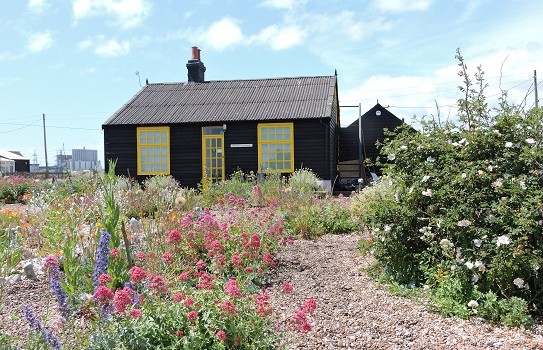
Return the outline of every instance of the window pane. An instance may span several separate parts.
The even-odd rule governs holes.
[[[269,160],[269,156],[268,153],[264,153],[263,155],[262,153],[262,160],[265,161]]]
[[[153,142],[155,143],[159,143],[161,138],[160,137],[160,133],[159,131],[155,131],[154,134],[154,138]]]
[[[167,164],[162,164],[162,170],[163,172],[167,172],[168,168],[167,170]]]
[[[150,155],[154,155],[154,148],[149,147],[148,150],[148,154]]]
[[[291,153],[284,153],[284,160],[290,160],[291,158]]]
[[[147,171],[147,164],[143,163],[142,165],[141,163],[141,167],[142,171],[145,171],[143,172]]]
[[[262,147],[262,152],[267,153],[268,151],[268,146],[267,144],[263,144]]]
[[[161,162],[163,163],[167,163],[167,156],[162,156],[162,158]]]
[[[159,155],[160,153],[160,148],[159,147],[155,147],[154,150],[154,154]]]
[[[142,147],[141,150],[141,155],[146,155],[147,153],[147,149],[146,147]]]
[[[291,170],[291,163],[289,162],[284,162],[284,169],[287,170]]]
[[[283,153],[277,153],[277,160],[283,160]]]

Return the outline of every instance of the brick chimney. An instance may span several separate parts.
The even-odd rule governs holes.
[[[200,60],[200,49],[196,46],[192,46],[192,57],[186,65],[188,72],[188,82],[202,83],[205,81],[204,74],[206,70],[204,64]]]

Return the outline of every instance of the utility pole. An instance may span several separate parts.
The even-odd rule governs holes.
[[[534,70],[534,82],[535,100],[535,106],[537,110],[538,108],[538,100],[537,77],[536,70]]]
[[[43,123],[43,128],[44,140],[45,158],[46,169],[45,170],[45,178],[48,179],[49,172],[48,169],[48,161],[47,152],[46,135],[45,118],[45,114],[42,115]]]

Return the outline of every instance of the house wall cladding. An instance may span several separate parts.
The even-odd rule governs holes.
[[[322,119],[294,120],[294,165],[296,170],[302,167],[312,169],[321,179],[330,179],[335,172],[335,156],[337,149],[331,146],[336,144],[335,139],[331,132],[336,127],[331,127],[331,117]],[[192,124],[170,124],[170,174],[178,180],[182,186],[196,187],[202,178],[202,126],[219,126],[224,123],[208,124]],[[259,121],[245,121],[243,122],[230,122],[226,123],[227,128],[224,134],[225,175],[227,177],[237,170],[258,172],[258,147],[257,132]],[[104,139],[106,166],[108,171],[108,160],[117,160],[116,171],[117,175],[136,177],[141,182],[148,176],[137,176],[137,155],[136,126],[109,126],[104,128]],[[232,144],[251,144],[253,147],[231,147]],[[283,119],[274,121],[266,121],[264,123],[285,122]],[[330,157],[328,163],[323,161],[326,156]]]

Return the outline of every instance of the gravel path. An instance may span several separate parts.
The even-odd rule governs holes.
[[[299,240],[283,249],[276,258],[278,264],[273,275],[273,286],[269,292],[275,305],[281,312],[281,317],[285,319],[310,296],[317,300],[317,308],[312,319],[313,329],[310,333],[289,332],[284,340],[287,349],[543,349],[543,326],[539,325],[530,330],[491,326],[483,321],[446,318],[430,312],[421,304],[411,299],[396,297],[384,289],[378,287],[364,271],[372,262],[372,257],[362,257],[357,250],[358,234],[345,235],[327,235],[313,241]],[[283,282],[290,282],[293,287],[292,293],[287,295],[280,291]]]

